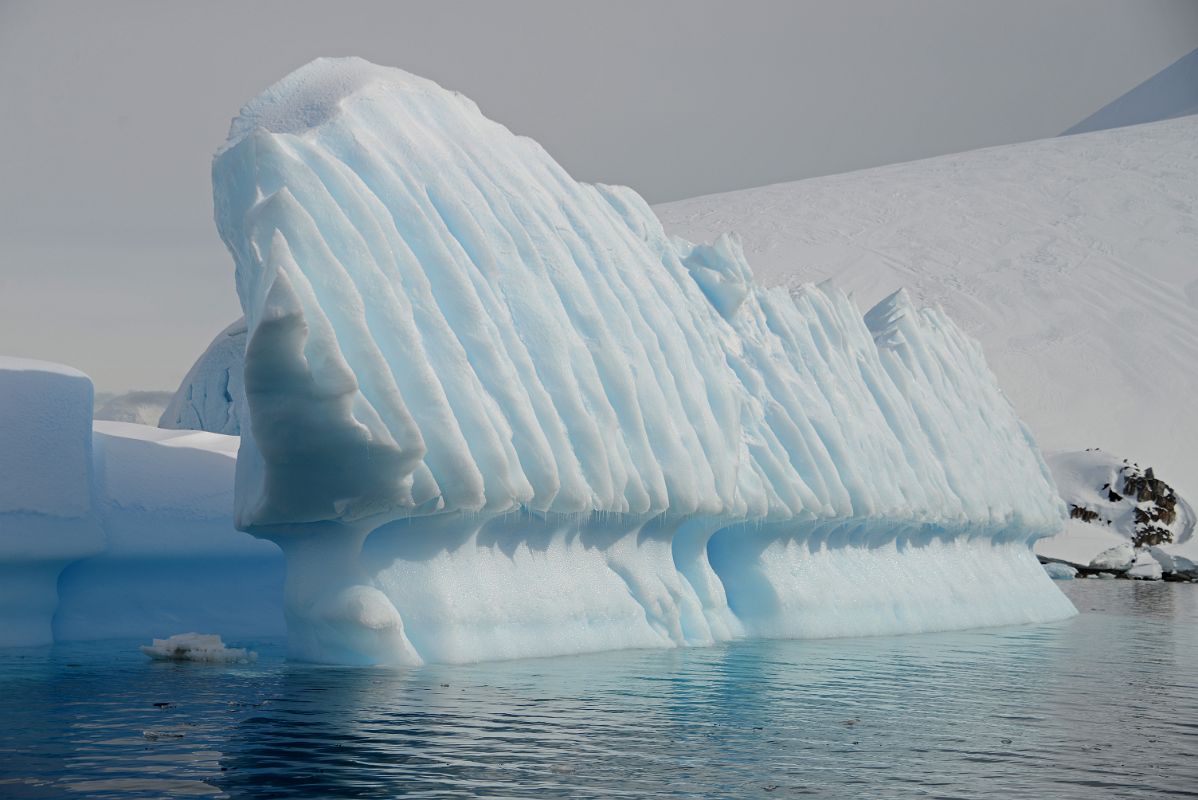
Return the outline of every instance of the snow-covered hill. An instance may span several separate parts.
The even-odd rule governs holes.
[[[739,232],[756,278],[767,284],[831,281],[851,291],[864,309],[899,286],[906,286],[917,305],[938,304],[980,342],[1001,384],[1046,450],[1081,450],[1094,446],[1126,455],[1164,475],[1184,498],[1198,493],[1198,259],[1198,115],[1164,122],[988,149],[857,172],[680,201],[655,207],[667,231],[697,242],[727,231]]]

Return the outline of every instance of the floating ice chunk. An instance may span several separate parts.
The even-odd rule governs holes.
[[[1156,580],[1161,579],[1163,574],[1162,566],[1151,554],[1148,550],[1137,550],[1134,561],[1126,572],[1126,577],[1135,579]]]
[[[140,646],[141,652],[155,660],[190,661],[216,663],[246,663],[256,661],[257,654],[246,649],[225,647],[219,635],[211,634],[184,633],[171,636],[167,639],[154,639],[153,644]]]
[[[1123,542],[1102,552],[1093,558],[1089,565],[1091,569],[1110,570],[1118,572],[1126,572],[1136,560],[1137,555],[1130,542]]]
[[[1198,577],[1198,563],[1182,555],[1160,546],[1153,546],[1148,549],[1153,558],[1160,564],[1165,573],[1175,573],[1189,577]],[[1186,550],[1193,552],[1192,540],[1186,543],[1192,545]]]
[[[1070,565],[1058,562],[1050,562],[1043,565],[1046,573],[1054,580],[1069,580],[1075,578],[1078,573],[1077,569]]]
[[[206,627],[242,635],[276,635],[283,632],[281,554],[273,544],[238,533],[232,521],[236,438],[204,432],[172,431],[130,423],[92,420],[93,385],[85,375],[68,367],[21,359],[0,358],[0,646],[125,637],[167,625]]]

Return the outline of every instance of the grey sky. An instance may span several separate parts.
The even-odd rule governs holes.
[[[241,103],[313,56],[354,54],[422,74],[474,98],[488,115],[539,140],[579,179],[629,184],[655,202],[1057,134],[1198,46],[1198,2],[1065,0],[790,2],[506,2],[318,3],[0,2],[0,353],[62,361],[87,371],[100,389],[173,388],[214,334],[239,314],[229,260],[211,224],[210,159]]]

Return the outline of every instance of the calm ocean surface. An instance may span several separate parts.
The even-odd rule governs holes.
[[[411,670],[312,667],[285,663],[282,642],[235,642],[259,650],[260,661],[250,666],[151,663],[129,642],[61,646],[36,650],[0,650],[0,798],[119,797],[797,797],[1073,798],[1198,796],[1198,585],[1085,580],[1061,583],[1082,616],[1059,624],[904,637],[788,642],[741,642],[713,648],[612,654]]]

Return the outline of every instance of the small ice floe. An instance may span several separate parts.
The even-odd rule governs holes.
[[[1077,569],[1070,565],[1058,562],[1043,563],[1043,567],[1052,580],[1069,580],[1075,578],[1078,572]]]
[[[142,731],[143,737],[148,741],[157,741],[182,739],[186,736],[183,726],[177,726],[173,728],[167,728],[151,729]]]
[[[257,654],[246,649],[225,647],[219,635],[209,634],[186,633],[172,636],[167,639],[154,639],[152,645],[143,645],[139,648],[144,654],[155,660],[189,661],[215,663],[247,663],[256,660]]]

